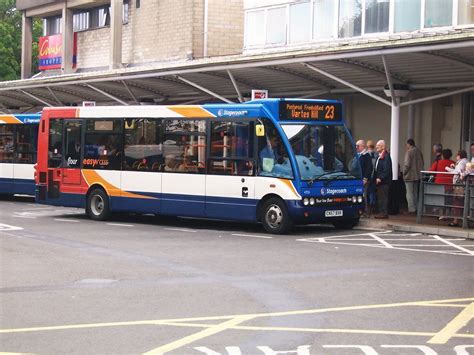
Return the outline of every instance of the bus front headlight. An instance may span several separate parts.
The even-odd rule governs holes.
[[[363,201],[363,197],[362,196],[358,196],[357,198],[357,202],[360,203],[364,202]]]
[[[303,201],[304,206],[308,206],[309,204],[309,199],[308,198],[304,198]]]
[[[310,205],[314,205],[315,203],[315,199],[314,198],[310,198],[309,203],[310,201]]]
[[[357,197],[356,196],[352,196],[352,202],[355,203],[357,202]]]

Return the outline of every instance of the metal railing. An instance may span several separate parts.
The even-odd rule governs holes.
[[[440,217],[457,219],[462,220],[462,227],[465,229],[469,228],[469,223],[474,221],[474,175],[468,175],[462,180],[463,184],[452,184],[454,173],[427,171],[422,171],[422,179],[420,184],[417,217],[416,223],[421,223],[424,216]]]

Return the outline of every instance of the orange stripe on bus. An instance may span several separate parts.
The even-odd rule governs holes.
[[[284,179],[277,179],[282,182],[290,188],[295,195],[299,198],[302,198],[296,190],[293,184],[290,180]]]
[[[196,118],[200,118],[215,117],[215,116],[206,110],[200,107],[181,105],[183,106],[176,105],[178,106],[167,106],[167,108],[183,116],[183,117]]]
[[[10,124],[21,124],[24,123],[15,117],[16,116],[11,115],[0,115],[0,121],[1,123]]]
[[[143,198],[141,199],[155,199],[152,197],[142,195],[130,193],[126,191],[123,191],[107,181],[102,177],[94,170],[89,170],[85,169],[81,171],[84,179],[89,187],[95,184],[102,186],[106,191],[109,196],[118,197]]]

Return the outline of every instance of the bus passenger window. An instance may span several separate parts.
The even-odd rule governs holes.
[[[34,125],[29,125],[26,124],[22,125],[18,125],[17,130],[17,146],[16,157],[15,159],[17,163],[22,163],[29,164],[36,163],[37,149],[38,126]]]
[[[115,170],[121,170],[123,148],[122,129],[121,120],[108,120],[104,121],[92,120],[87,120],[84,147],[83,169],[90,169]]]
[[[160,133],[162,129],[161,120],[146,118],[138,118],[136,119],[125,119],[124,124],[125,137],[124,158],[122,164],[123,170],[142,171],[160,171],[163,161],[163,156],[161,140],[161,135]]]
[[[13,132],[14,128],[13,125],[0,125],[0,162],[5,163],[9,163],[13,162],[14,152],[14,147]]]

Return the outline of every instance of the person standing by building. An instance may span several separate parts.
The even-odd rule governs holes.
[[[373,168],[372,159],[369,153],[366,148],[366,143],[363,139],[356,142],[356,148],[361,168],[362,177],[364,186],[363,194],[365,203],[365,213],[369,212],[368,194],[369,184],[372,176]]]
[[[443,148],[442,144],[438,143],[435,143],[432,148],[433,152],[435,158],[433,164],[437,164],[439,161],[443,159],[442,156],[442,152]],[[435,171],[438,169],[436,168],[433,170]]]
[[[470,162],[473,163],[474,163],[474,142],[472,142],[470,146],[470,152],[471,158]]]
[[[410,138],[407,140],[406,147],[406,151],[404,160],[403,173],[403,178],[405,182],[406,190],[406,196],[408,204],[408,213],[415,213],[418,205],[418,197],[419,185],[421,178],[421,172],[423,169],[424,164],[423,157],[421,150],[416,147],[414,140]]]
[[[374,217],[376,218],[384,219],[388,218],[388,200],[389,190],[392,179],[392,163],[391,158],[386,148],[386,144],[384,140],[379,140],[376,145],[376,150],[378,154],[378,157],[375,164],[374,174],[374,178],[376,186],[377,192],[377,198],[379,214]]]
[[[369,181],[368,188],[368,203],[369,211],[368,209],[369,216],[370,218],[371,213],[374,211],[376,203],[376,187],[374,177],[374,170],[376,161],[378,157],[378,155],[376,151],[375,150],[375,144],[372,140],[368,140],[367,143],[367,150],[368,154],[371,158],[372,164],[372,168],[371,177]]]
[[[465,193],[465,183],[463,180],[466,168],[468,162],[467,157],[467,152],[463,150],[459,150],[456,156],[456,164],[449,167],[446,167],[446,171],[453,173],[453,177],[452,178],[454,194],[453,199],[453,214],[454,218],[453,222],[452,222],[447,225],[454,227],[461,227],[460,219],[462,218],[463,212]]]

